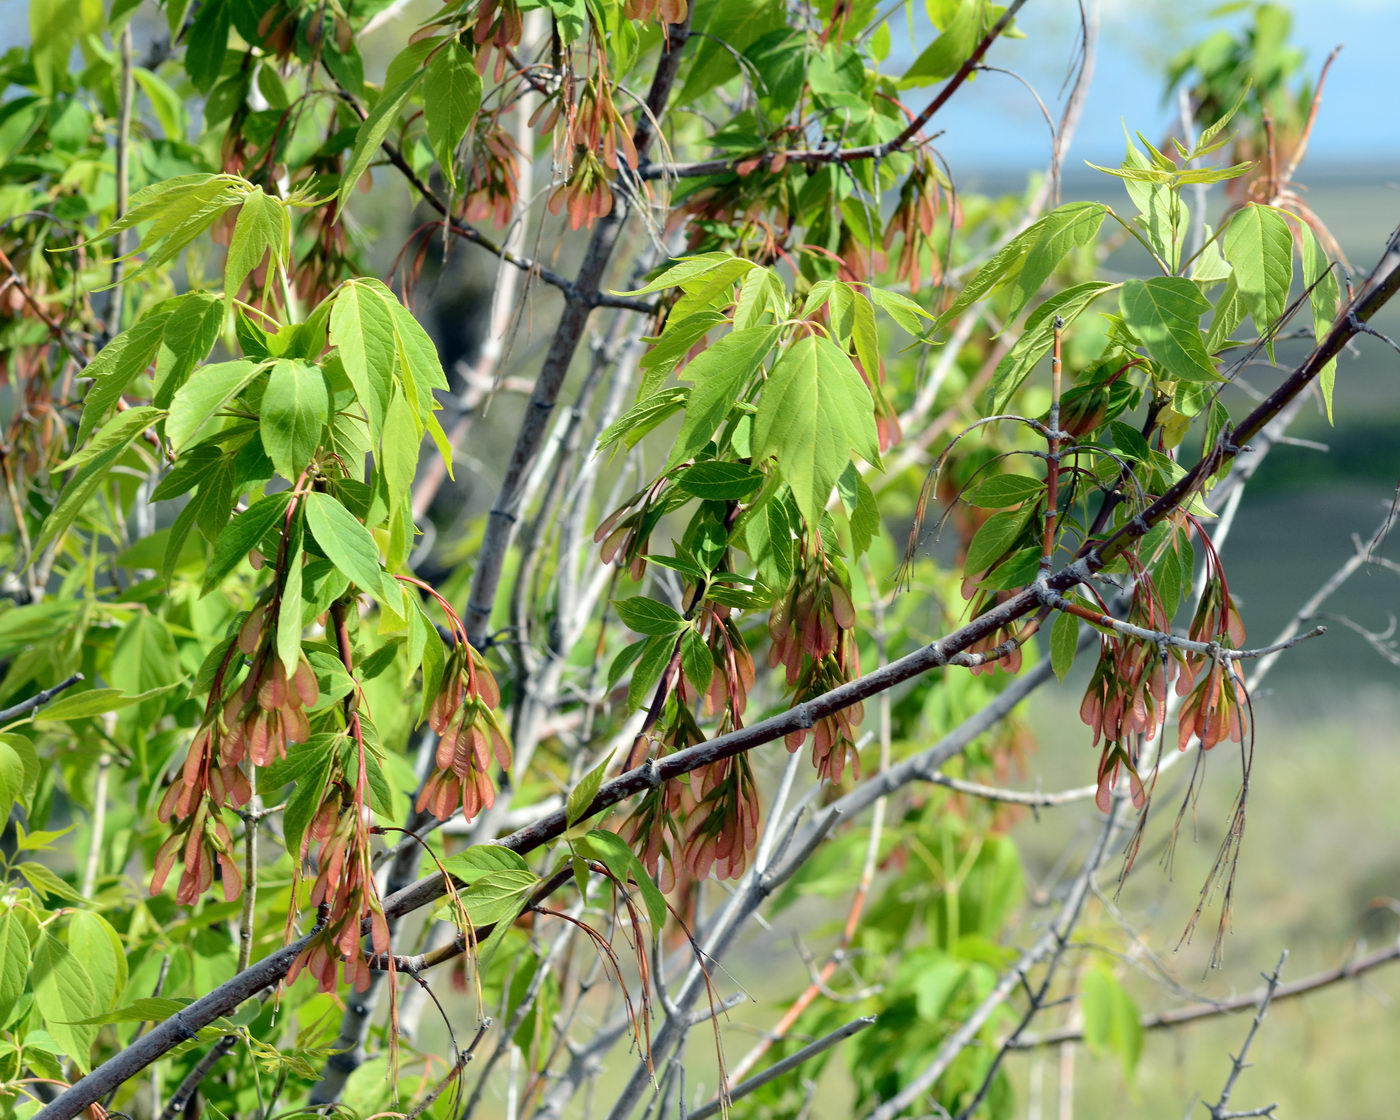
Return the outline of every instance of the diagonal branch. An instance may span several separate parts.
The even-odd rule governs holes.
[[[738,1085],[727,1095],[731,1103],[753,1092],[784,1074],[868,1027],[876,1021],[876,1016],[868,1015],[854,1020],[825,1035]],[[722,1111],[721,1101],[717,1099],[688,1114],[688,1120],[704,1120]]]
[[[577,347],[583,336],[593,304],[578,298],[567,301],[543,362],[489,517],[473,577],[464,618],[470,643],[479,649],[484,647],[507,552],[519,518],[526,479],[538,455],[552,414]],[[689,36],[689,16],[685,22],[667,27],[666,39],[646,102],[648,111],[640,116],[632,140],[639,155],[644,154],[657,136],[653,122],[662,116],[679,69],[681,53]],[[579,293],[597,292],[629,212],[624,197],[618,197],[611,211],[596,223],[572,288]]]
[[[57,695],[73,685],[86,679],[81,672],[77,672],[57,684],[34,695],[7,709],[0,710],[0,725],[25,716],[49,703]]]
[[[810,729],[820,719],[939,667],[982,664],[989,657],[965,653],[974,643],[1039,608],[1044,587],[1061,593],[1090,578],[1128,545],[1185,502],[1221,467],[1232,462],[1244,449],[1239,442],[1255,437],[1289,402],[1304,392],[1326,366],[1400,288],[1400,232],[1397,228],[1376,268],[1309,357],[1232,432],[1223,434],[1186,475],[1138,517],[1040,585],[1027,588],[952,633],[886,665],[771,718],[646,763],[605,783],[580,819],[592,816],[635,795],[712,763],[781,739],[792,731]],[[109,1091],[251,996],[282,979],[312,935],[307,935],[251,966],[165,1022],[74,1084],[38,1113],[33,1120],[70,1120]],[[500,840],[502,845],[521,854],[532,851],[564,834],[569,823],[562,808]],[[394,919],[426,905],[447,893],[442,877],[425,878],[384,900],[386,918]],[[876,799],[895,767],[834,804],[855,803],[861,795]],[[1003,695],[1013,693],[1035,676],[1035,669],[1018,679]],[[503,554],[489,585],[493,596]],[[598,264],[599,272],[611,248],[610,239]]]
[[[982,58],[1027,0],[1012,0],[996,23],[988,30],[959,68],[918,115],[898,134],[890,140],[849,148],[834,147],[788,151],[770,151],[760,157],[756,166],[765,167],[774,159],[781,157],[785,163],[799,163],[811,167],[820,165],[882,159],[905,148],[918,137],[924,127],[979,67]],[[751,156],[717,158],[686,163],[643,163],[637,174],[644,180],[690,178],[734,171],[738,164],[751,160]]]
[[[1400,940],[1388,946],[1335,967],[1287,984],[1279,984],[1271,997],[1273,1002],[1299,997],[1357,977],[1400,960]],[[1144,1031],[1171,1029],[1190,1023],[1258,1008],[1264,994],[1262,990],[1255,990],[1227,1000],[1202,1002],[1142,1017],[1139,1024]],[[1062,1028],[1036,1035],[1026,1035],[1010,1043],[1010,1049],[1025,1050],[1082,1041],[1084,1033],[1082,1026]]]

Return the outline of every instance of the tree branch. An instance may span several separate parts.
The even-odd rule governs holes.
[[[1276,1002],[1301,996],[1362,975],[1400,959],[1400,940],[1391,945],[1333,968],[1288,984],[1278,985],[1271,999]],[[1231,1014],[1258,1007],[1264,993],[1261,989],[1228,1000],[1203,1002],[1146,1016],[1139,1021],[1143,1031],[1170,1029],[1201,1020]],[[1066,1027],[1036,1035],[1024,1036],[1010,1045],[1012,1050],[1027,1050],[1083,1040],[1083,1027]]]
[[[731,1104],[767,1084],[791,1070],[874,1024],[877,1016],[871,1015],[856,1019],[818,1039],[737,1086],[727,1096]],[[717,1098],[699,1109],[687,1114],[687,1120],[705,1120],[722,1110],[721,1100]]]
[[[484,648],[507,551],[518,522],[525,480],[538,454],[552,412],[585,329],[593,305],[581,299],[568,299],[545,357],[489,517],[471,585],[464,620],[472,646]],[[647,110],[640,117],[632,141],[640,157],[656,137],[653,122],[662,116],[679,68],[681,52],[689,35],[689,16],[684,23],[667,27],[666,39],[646,102]],[[609,213],[597,221],[573,285],[577,292],[597,292],[629,210],[620,196]]]
[[[849,148],[838,147],[766,153],[759,158],[758,166],[766,166],[775,158],[781,156],[785,161],[813,166],[836,163],[849,163],[870,159],[879,160],[906,147],[977,69],[983,57],[1027,0],[1012,0],[1001,17],[987,32],[959,68],[922,111],[892,140]],[[644,180],[688,178],[734,171],[737,165],[753,157],[724,157],[687,163],[642,164],[637,174]]]
[[[81,672],[76,672],[61,682],[26,699],[8,709],[0,710],[0,725],[29,714],[47,704],[57,695],[73,685],[86,679]]]
[[[793,731],[810,729],[818,720],[938,667],[980,664],[987,659],[964,653],[973,643],[1040,607],[1040,589],[1028,587],[954,632],[880,668],[766,720],[648,762],[605,783],[584,815],[588,817],[643,791],[707,765],[779,739]],[[1196,488],[1244,449],[1237,441],[1252,438],[1292,400],[1304,391],[1327,364],[1400,287],[1400,232],[1397,228],[1380,263],[1313,352],[1232,434],[1225,433],[1183,478],[1139,516],[1099,544],[1086,546],[1081,557],[1043,583],[1053,591],[1063,592],[1085,580],[1190,497]],[[310,934],[263,959],[168,1020],[91,1072],[36,1114],[35,1120],[68,1120],[203,1027],[283,976],[310,939]],[[560,809],[499,841],[519,854],[533,851],[567,830],[566,814]],[[446,893],[441,877],[428,877],[385,899],[385,916],[395,918],[426,905]],[[832,810],[868,795],[873,802],[900,766],[833,803]],[[1009,686],[998,699],[1034,688],[1038,671],[1049,666],[1038,666]],[[493,599],[503,551],[489,583]]]

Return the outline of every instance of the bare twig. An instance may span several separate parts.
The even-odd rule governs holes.
[[[1247,1066],[1246,1057],[1279,987],[1281,972],[1288,957],[1288,951],[1284,950],[1272,973],[1266,976],[1266,986],[1258,1001],[1257,1010],[1238,1055],[1233,1055],[1231,1069],[1216,1104],[1207,1106],[1212,1120],[1232,1120],[1237,1117],[1252,1116],[1271,1116],[1277,1105],[1272,1105],[1246,1112],[1229,1111],[1228,1103],[1239,1076]]]
[[[1031,948],[1025,951],[1013,967],[1003,973],[992,990],[941,1045],[932,1062],[906,1084],[898,1093],[869,1113],[869,1120],[893,1120],[912,1106],[934,1086],[954,1060],[973,1040],[993,1013],[1024,983],[1031,970],[1049,958],[1058,959],[1079,917],[1093,878],[1106,857],[1110,840],[1116,830],[1121,801],[1115,799],[1091,851],[1069,888],[1055,920]],[[989,1079],[995,1073],[995,1064],[987,1075]]]
[[[730,1103],[738,1100],[873,1024],[877,1016],[871,1015],[856,1019],[825,1035],[735,1087],[729,1094]],[[705,1120],[721,1111],[721,1101],[717,1098],[700,1108],[687,1114],[687,1120]]]
[[[1357,977],[1400,960],[1400,941],[1335,967],[1288,984],[1279,984],[1271,997],[1272,1003],[1305,995]],[[1264,994],[1262,989],[1227,1000],[1202,1002],[1145,1016],[1139,1021],[1143,1031],[1172,1029],[1189,1023],[1230,1014],[1258,1007]],[[1082,1027],[1067,1027],[1035,1035],[1022,1036],[1011,1045],[1012,1049],[1021,1050],[1081,1041],[1084,1036]]]
[[[939,90],[923,111],[913,118],[900,133],[888,141],[849,148],[834,145],[829,148],[764,153],[759,160],[759,166],[765,166],[780,154],[788,162],[816,165],[882,159],[906,147],[917,138],[930,119],[942,108],[977,69],[984,55],[1011,22],[1026,0],[1012,0],[996,23],[986,32],[958,69]],[[638,175],[644,179],[688,178],[728,172],[749,157],[723,157],[688,163],[643,163]]]
[[[73,685],[86,679],[81,672],[77,672],[56,685],[42,691],[7,709],[0,710],[0,724],[26,716],[49,703],[57,695]]]

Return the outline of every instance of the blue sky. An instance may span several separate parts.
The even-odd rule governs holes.
[[[1307,69],[1314,75],[1331,48],[1341,43],[1343,50],[1331,71],[1302,180],[1328,162],[1400,174],[1400,116],[1391,84],[1400,53],[1400,0],[1295,0],[1293,42],[1307,50]],[[1173,111],[1162,103],[1164,65],[1176,52],[1230,21],[1209,18],[1217,0],[1098,0],[1103,21],[1095,77],[1067,164],[1082,169],[1084,160],[1116,166],[1123,152],[1122,122],[1154,138],[1162,133]],[[937,144],[956,172],[1026,167],[1046,160],[1049,132],[1030,95],[1012,78],[988,72],[957,96],[939,116],[938,124],[948,132]],[[986,61],[1015,70],[1035,85],[1054,115],[1058,116],[1060,87],[1079,30],[1076,0],[1029,0],[1020,17],[1028,38],[997,43]]]

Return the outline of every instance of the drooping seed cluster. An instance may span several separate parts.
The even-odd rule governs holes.
[[[768,627],[771,640],[768,660],[771,666],[783,665],[796,702],[824,693],[860,675],[858,646],[854,636],[855,612],[844,569],[821,553],[799,571],[788,594],[773,606]],[[810,731],[813,740],[812,761],[821,776],[839,783],[849,762],[854,777],[859,779],[859,762],[855,742],[855,728],[863,718],[863,704],[857,703],[817,720]],[[789,733],[784,740],[789,751],[799,750],[810,732],[803,729]]]
[[[439,735],[435,758],[436,769],[423,786],[416,803],[419,810],[427,809],[443,821],[454,815],[459,807],[468,821],[494,803],[496,792],[491,773],[492,758],[502,770],[508,770],[512,761],[511,749],[494,711],[500,704],[499,686],[479,654],[468,645],[458,644],[449,657],[429,718],[430,725]]]

